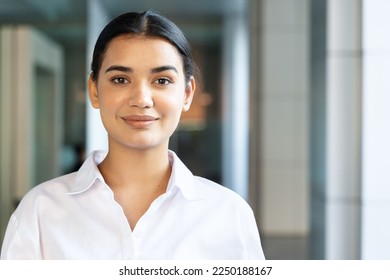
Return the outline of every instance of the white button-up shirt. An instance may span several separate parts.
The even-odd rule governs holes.
[[[114,199],[113,193],[104,180],[97,166],[104,159],[106,152],[95,152],[90,155],[78,172],[59,177],[33,188],[23,199],[10,219],[1,252],[1,259],[264,259],[258,230],[252,210],[244,200],[232,191],[208,180],[193,175],[171,150],[169,154],[172,166],[172,173],[166,192],[157,198],[137,223],[132,231],[121,207]]]

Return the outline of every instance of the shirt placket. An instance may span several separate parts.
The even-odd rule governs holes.
[[[166,201],[172,195],[171,191],[164,194],[159,197],[154,201],[152,203],[149,208],[145,213],[139,220],[136,225],[133,231],[131,232],[134,249],[134,258],[139,259],[146,255],[143,251],[143,244],[148,241],[144,239],[152,235],[148,233],[156,222],[156,213]],[[149,256],[151,252],[146,252]]]
[[[117,224],[119,231],[118,236],[122,245],[120,246],[122,259],[136,259],[136,243],[134,239],[134,235],[129,225],[126,217],[120,204],[115,201],[114,195],[110,188],[106,184],[106,190],[114,209],[114,218],[116,222],[117,220]]]

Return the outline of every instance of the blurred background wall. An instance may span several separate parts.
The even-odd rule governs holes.
[[[0,241],[10,215],[25,192],[41,182],[59,175],[77,170],[86,154],[95,149],[106,149],[106,136],[97,111],[92,109],[87,100],[86,83],[93,46],[100,31],[109,20],[126,11],[156,10],[173,20],[182,29],[192,45],[203,76],[202,87],[198,89],[191,110],[184,114],[178,129],[171,140],[171,146],[195,174],[212,179],[239,193],[251,204],[258,222],[266,257],[270,259],[390,259],[390,244],[386,238],[390,235],[390,225],[386,222],[390,214],[390,180],[388,175],[390,151],[389,107],[390,40],[385,29],[390,23],[385,11],[390,10],[390,4],[385,0],[162,0],[51,0],[0,0]]]

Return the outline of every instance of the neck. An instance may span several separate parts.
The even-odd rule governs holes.
[[[99,168],[107,184],[113,189],[122,190],[126,189],[135,191],[146,192],[165,191],[168,183],[171,172],[171,168],[168,156],[168,147],[159,147],[154,149],[142,150],[123,148],[125,149],[110,147],[107,157],[104,160],[99,166]]]

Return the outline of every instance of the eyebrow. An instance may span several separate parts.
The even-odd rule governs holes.
[[[105,73],[112,71],[117,71],[130,73],[134,72],[134,69],[130,67],[118,65],[112,65],[106,69]],[[153,67],[150,71],[152,74],[161,72],[166,71],[173,71],[177,73],[178,73],[178,71],[174,66],[168,65],[163,65],[165,66],[161,66],[154,68]]]
[[[123,66],[119,65],[113,65],[109,67],[108,67],[105,72],[106,73],[112,71],[129,72],[134,72],[134,70],[130,67]]]
[[[178,71],[174,66],[166,65],[164,66],[162,66],[151,69],[151,73],[157,73],[169,70],[173,71],[177,73],[178,73]]]

